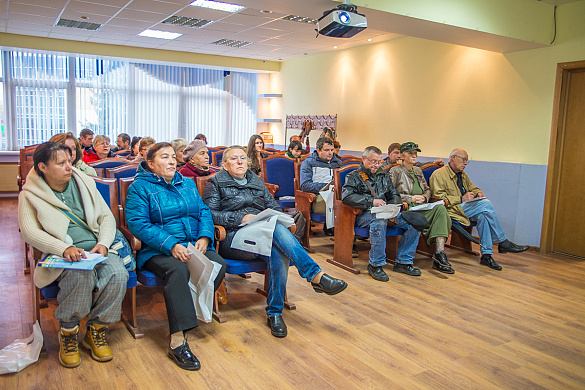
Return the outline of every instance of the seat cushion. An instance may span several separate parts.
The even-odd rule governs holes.
[[[368,238],[369,236],[369,228],[360,227],[356,227],[355,226],[354,231],[356,237],[364,238]],[[391,236],[402,235],[404,231],[403,229],[389,227],[386,232],[386,236]]]
[[[142,284],[147,287],[151,287],[160,286],[164,285],[164,280],[151,272],[146,270],[137,270],[137,280]]]

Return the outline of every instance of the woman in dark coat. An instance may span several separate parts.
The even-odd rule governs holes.
[[[190,350],[184,333],[198,326],[194,304],[189,286],[190,273],[186,263],[191,259],[186,246],[191,243],[210,260],[223,265],[214,282],[216,291],[225,275],[226,263],[215,251],[213,247],[214,228],[210,210],[202,201],[193,180],[185,180],[183,176],[176,172],[176,155],[170,143],[158,143],[150,147],[146,155],[146,161],[141,162],[136,175],[135,182],[130,186],[126,201],[126,217],[128,226],[131,232],[142,241],[142,247],[137,255],[137,268],[147,270],[164,279],[164,293],[171,336],[168,354],[182,369],[195,370],[200,369],[200,363]]]
[[[248,221],[255,215],[268,208],[280,211],[280,208],[260,178],[248,169],[248,160],[244,149],[238,145],[224,150],[222,161],[223,169],[207,181],[203,199],[211,210],[214,223],[226,227],[226,239],[220,242],[219,251],[224,258],[243,260],[253,260],[259,258],[268,263],[268,276],[269,284],[266,310],[268,317],[267,322],[274,337],[286,337],[287,329],[282,317],[289,264],[291,260],[297,268],[300,276],[310,282],[316,292],[334,295],[344,290],[348,286],[344,281],[327,276],[307,253],[290,231],[278,221],[274,231],[270,258],[232,248],[231,245],[239,225]]]

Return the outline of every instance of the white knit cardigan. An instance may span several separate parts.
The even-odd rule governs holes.
[[[71,212],[71,209],[56,196],[44,179],[39,176],[33,168],[28,175],[19,197],[18,204],[18,214],[20,230],[25,241],[42,252],[44,257],[47,253],[62,256],[65,250],[72,245],[72,239],[67,234],[70,219],[56,208],[60,207]],[[98,236],[98,243],[108,248],[112,245],[116,231],[116,223],[113,215],[101,195],[97,190],[94,180],[77,169],[72,168],[72,180],[76,180],[83,203],[87,224]],[[57,279],[61,273],[63,269],[36,267],[34,274],[34,284],[40,288],[48,285]]]

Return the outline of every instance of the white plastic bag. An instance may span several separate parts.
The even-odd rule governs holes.
[[[328,186],[328,188],[328,189],[320,191],[320,195],[321,195],[325,202],[326,208],[326,228],[328,229],[333,228],[335,223],[334,220],[334,193],[333,189],[334,189],[332,185]]]
[[[213,269],[210,277],[206,285],[201,289],[197,287],[189,280],[189,285],[198,320],[208,323],[212,321],[213,310],[214,288],[214,282],[221,268],[221,264],[209,261],[213,264]]]
[[[239,229],[235,234],[232,240],[231,247],[232,248],[264,256],[270,256],[271,252],[274,229],[277,221],[277,216],[272,216],[267,219],[262,220],[258,220]]]
[[[39,356],[43,343],[43,336],[38,321],[34,324],[32,334],[28,338],[15,340],[15,341],[0,351],[0,374],[3,374],[19,372],[26,367],[38,361]]]

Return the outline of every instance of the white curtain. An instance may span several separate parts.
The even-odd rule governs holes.
[[[2,149],[13,150],[48,140],[52,135],[67,131],[77,132],[86,127],[98,134],[108,135],[113,143],[119,133],[127,133],[131,136],[151,136],[157,141],[170,141],[177,138],[192,140],[197,133],[205,134],[210,145],[246,145],[250,136],[256,133],[257,75],[246,73],[111,60],[103,58],[61,55],[29,51],[4,51],[0,76],[0,87],[3,87],[4,105]]]

